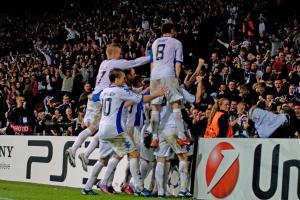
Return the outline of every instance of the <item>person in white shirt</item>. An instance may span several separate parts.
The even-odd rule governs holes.
[[[164,87],[168,87],[168,93],[165,95],[167,100],[172,106],[174,114],[174,119],[176,122],[179,136],[178,143],[182,145],[189,144],[189,138],[185,136],[184,131],[184,127],[183,120],[181,114],[181,106],[182,94],[180,93],[178,79],[180,75],[181,69],[181,64],[183,61],[183,53],[182,46],[181,42],[174,38],[175,34],[176,34],[175,30],[174,25],[170,23],[162,24],[162,30],[163,36],[155,40],[153,44],[152,44],[153,62],[151,66],[150,89],[151,93],[157,90],[157,88]],[[153,139],[150,147],[157,148],[158,146],[158,136],[159,116],[160,106],[162,102],[163,98],[162,97],[156,99],[151,102],[152,106],[151,120]]]
[[[102,115],[99,127],[100,144],[100,159],[94,166],[87,182],[81,193],[88,195],[95,194],[91,189],[102,167],[106,165],[112,149],[116,157],[122,157],[126,154],[128,155],[130,162],[130,169],[134,182],[136,195],[150,196],[149,192],[145,190],[143,185],[138,164],[139,154],[131,138],[126,133],[125,127],[126,119],[124,116],[124,107],[125,101],[131,101],[135,103],[142,102],[149,102],[152,100],[165,94],[165,89],[161,89],[151,95],[145,96],[133,93],[126,88],[122,87],[125,82],[125,73],[120,69],[115,69],[109,72],[109,78],[112,83],[110,87],[103,90],[100,97],[100,101],[102,105]]]
[[[120,59],[121,55],[121,48],[116,44],[107,44],[106,54],[108,59],[103,61],[100,65],[96,80],[95,88],[93,94],[99,96],[102,90],[108,87],[111,83],[109,79],[109,75],[110,71],[114,68],[127,69],[140,66],[146,64],[150,62],[151,58],[150,56],[146,56],[138,58],[134,60],[128,60]],[[84,118],[84,122],[87,128],[80,133],[72,147],[66,150],[66,154],[71,165],[71,166],[76,167],[75,158],[76,152],[81,145],[88,137],[93,135],[96,131],[98,127],[101,116],[101,109],[99,101],[93,101],[89,99],[87,105],[86,113]],[[84,171],[87,171],[88,158],[91,153],[95,150],[98,144],[98,136],[95,136],[85,151],[78,156],[81,161]]]

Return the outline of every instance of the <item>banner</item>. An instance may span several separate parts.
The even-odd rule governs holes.
[[[98,147],[89,157],[88,172],[83,171],[78,155],[84,151],[92,138],[87,139],[79,149],[76,154],[76,167],[74,168],[70,165],[64,152],[74,143],[76,137],[50,136],[0,136],[0,180],[27,182],[54,185],[73,187],[82,188],[86,182],[92,167],[99,157],[99,151]],[[120,186],[124,179],[128,161],[126,155],[117,166],[113,182],[113,185],[116,191],[120,191]],[[168,191],[172,194],[176,195],[179,193],[180,181],[178,174],[178,168],[174,166],[170,170],[167,186]],[[151,183],[152,171],[145,180],[145,187],[148,187]],[[106,168],[103,168],[98,178],[102,180]]]
[[[205,199],[213,200],[218,199],[231,200],[244,199],[242,200],[265,199],[283,200],[294,199],[300,199],[300,141],[296,139],[203,139],[199,139],[195,185],[194,190],[194,197],[198,199]]]
[[[37,183],[55,185],[74,187],[82,188],[86,182],[92,167],[99,157],[99,152],[98,148],[91,154],[88,168],[88,172],[83,171],[81,164],[81,162],[77,156],[85,150],[89,143],[91,138],[84,142],[81,148],[79,148],[76,154],[76,167],[74,168],[69,164],[65,154],[65,150],[71,147],[76,137],[64,137],[42,136],[0,136],[0,180],[16,181]],[[127,159],[122,159],[116,170],[117,172],[114,179],[113,186],[120,186],[121,183],[125,175],[125,170],[127,163]],[[105,171],[105,167],[101,172],[99,178],[103,177]]]

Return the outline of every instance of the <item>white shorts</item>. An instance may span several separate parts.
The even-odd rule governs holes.
[[[100,138],[99,145],[100,159],[108,157],[112,155],[114,151],[113,150],[107,141],[104,141],[101,139]]]
[[[147,161],[154,162],[156,158],[154,154],[154,150],[151,148],[147,148],[143,145],[145,144],[141,144],[140,149],[140,157],[145,160]]]
[[[159,135],[159,145],[155,152],[155,155],[159,157],[169,157],[172,153],[173,152],[177,154],[183,153],[187,153],[187,147],[185,146],[181,147],[177,142],[178,136],[178,130],[175,128],[165,128],[167,129],[163,129],[161,133]]]
[[[155,161],[156,158],[155,157],[153,148],[150,147],[150,138],[148,138],[149,140],[148,142],[149,148],[146,147],[144,141],[146,136],[145,133],[149,125],[144,125],[139,135],[140,135],[139,147],[140,157],[145,160],[148,161],[152,162]],[[137,133],[139,129],[140,128],[136,128]]]
[[[101,106],[100,101],[98,102],[94,102],[89,100],[87,106],[86,113],[84,117],[84,123],[86,126],[90,126],[96,129],[98,129],[99,124],[101,116]]]
[[[123,157],[123,156],[136,150],[136,148],[132,140],[128,135],[124,133],[125,134],[121,134],[113,138],[105,139],[100,139],[100,158],[104,158],[108,156],[113,152],[117,154],[118,156]],[[103,147],[102,149],[102,145],[104,143]]]
[[[150,85],[150,93],[152,94],[162,88],[167,88],[168,90],[166,94],[165,95],[166,98],[169,103],[174,103],[172,102],[178,101],[183,99],[183,96],[180,89],[179,84],[177,79],[173,77],[168,77],[166,78],[154,80],[151,80]],[[151,101],[151,104],[162,104],[163,100],[164,97],[159,97]]]

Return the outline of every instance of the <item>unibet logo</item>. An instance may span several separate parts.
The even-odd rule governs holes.
[[[237,182],[239,173],[239,162],[238,158],[239,154],[232,145],[226,142],[221,142],[213,148],[208,158],[206,165],[206,174],[207,192],[210,193],[217,198],[224,198],[231,194]]]

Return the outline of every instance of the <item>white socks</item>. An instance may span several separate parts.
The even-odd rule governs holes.
[[[96,181],[99,174],[104,165],[101,162],[97,161],[95,165],[93,167],[90,175],[86,184],[84,188],[86,190],[91,190],[95,182]]]
[[[72,153],[75,157],[76,153],[76,152],[78,149],[87,138],[93,134],[89,128],[87,128],[82,131],[80,133],[77,137],[74,143],[71,148],[72,152]]]
[[[125,170],[126,170],[125,173],[124,181],[123,182],[123,186],[128,186],[131,178],[130,167],[129,168],[130,164],[129,159],[128,162],[127,166]]]
[[[184,133],[184,122],[182,118],[181,109],[175,108],[177,109],[173,109],[174,119],[177,127],[178,133],[178,137],[182,139],[185,139],[186,137]]]
[[[114,157],[112,157],[109,161],[107,166],[103,180],[102,179],[101,184],[108,185],[109,180],[112,175],[113,178],[113,174],[119,162],[119,160]]]
[[[99,143],[99,132],[95,135],[94,135],[90,143],[84,153],[86,159],[88,159],[90,155],[96,148]]]
[[[142,190],[143,188],[143,182],[141,178],[141,174],[139,168],[139,162],[138,158],[130,158],[130,171],[132,175],[134,181],[134,185],[137,191]]]
[[[158,195],[165,195],[164,178],[164,169],[165,171],[164,163],[160,162],[157,162],[156,168],[155,171],[155,178],[157,183]]]
[[[188,162],[186,161],[180,161],[179,164],[180,181],[180,190],[181,192],[185,192],[187,191],[188,177]]]
[[[140,159],[140,169],[142,181],[143,180],[146,178],[150,171],[153,167],[153,162],[147,162],[146,160],[142,159]]]
[[[158,139],[158,135],[159,123],[159,119],[160,115],[159,117],[160,112],[158,111],[152,111],[151,114],[151,119],[150,123],[151,121],[152,133],[152,140],[157,139]]]

